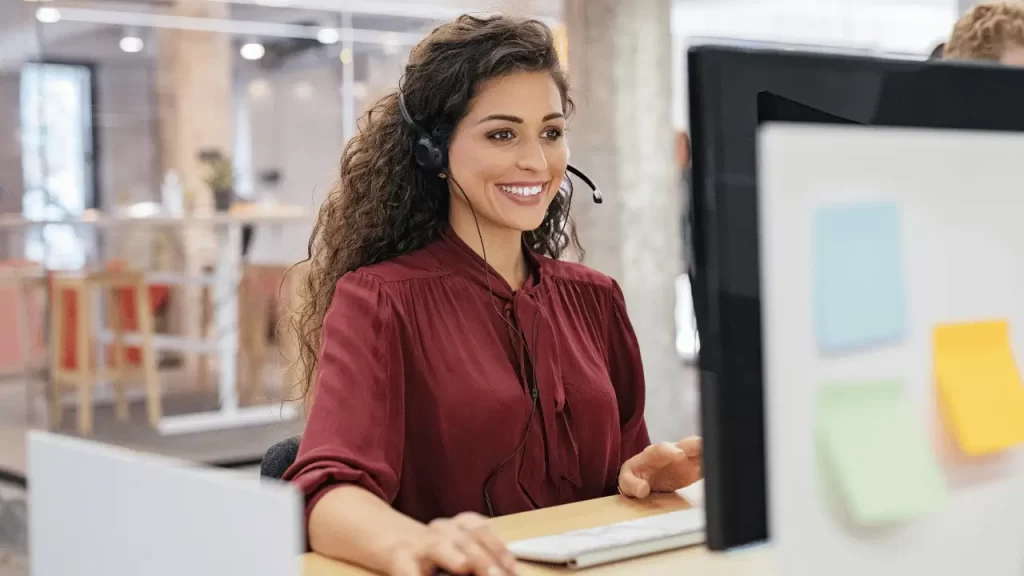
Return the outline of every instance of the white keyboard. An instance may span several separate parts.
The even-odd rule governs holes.
[[[694,508],[591,528],[509,543],[509,550],[520,559],[562,564],[578,567],[588,566],[703,542],[704,538],[705,518],[704,509]]]

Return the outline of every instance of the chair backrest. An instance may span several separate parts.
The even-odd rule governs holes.
[[[293,436],[277,443],[270,447],[263,458],[261,464],[261,477],[280,480],[296,459],[299,449],[301,436]]]

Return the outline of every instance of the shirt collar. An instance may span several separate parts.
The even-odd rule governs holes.
[[[510,300],[514,298],[515,292],[504,278],[474,250],[460,238],[451,226],[447,225],[444,229],[440,239],[431,245],[431,250],[438,258],[455,272],[486,289],[489,287],[494,295]],[[543,260],[523,243],[523,250],[529,272],[526,281],[519,292],[531,292],[540,285],[543,273]]]

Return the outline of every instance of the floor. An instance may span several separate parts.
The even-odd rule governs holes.
[[[0,482],[0,576],[28,576],[29,572],[25,544],[24,521],[19,513],[16,517],[12,512],[15,507],[20,508],[27,498],[24,490],[17,486]]]
[[[94,413],[94,432],[92,439],[148,452],[210,464],[251,460],[258,460],[269,446],[282,439],[301,433],[303,425],[302,420],[282,421],[268,425],[173,436],[162,436],[149,426],[145,411],[144,400],[139,394],[132,398],[129,422],[118,422],[108,395],[100,391]],[[26,415],[24,382],[8,379],[0,382],[0,472],[25,476],[25,434],[30,428]],[[164,410],[165,414],[181,414],[217,409],[217,394],[212,391],[197,390],[193,383],[195,379],[181,370],[161,370]],[[269,365],[264,373],[264,387],[254,403],[268,403],[287,394],[279,385],[281,367]],[[54,430],[76,437],[76,405],[70,401],[65,407],[61,425]],[[45,409],[40,400],[35,409],[37,415]],[[39,427],[40,422],[36,419],[31,427]],[[41,383],[35,382],[36,390],[41,389]]]

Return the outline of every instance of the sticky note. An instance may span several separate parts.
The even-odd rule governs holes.
[[[939,508],[947,499],[947,488],[929,444],[923,419],[914,409],[898,380],[859,382],[829,382],[820,387],[817,402],[817,427],[818,457],[840,489],[831,491],[840,494],[851,516],[859,525],[872,526],[908,520]]]
[[[1010,342],[1008,322],[999,320],[941,325],[935,328],[933,334],[934,373],[940,410],[943,420],[962,451],[967,455],[976,456],[990,454],[1024,442],[1024,392]]]
[[[906,312],[900,217],[899,207],[890,203],[859,203],[821,206],[816,211],[813,226],[813,291],[816,338],[821,352],[840,352],[901,340],[905,332]]]

